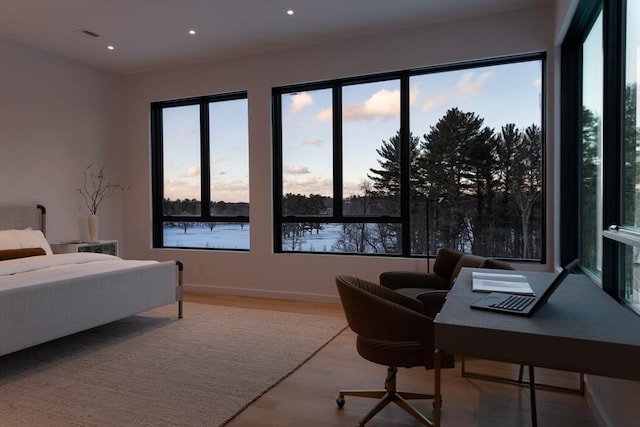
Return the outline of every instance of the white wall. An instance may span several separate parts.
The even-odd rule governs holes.
[[[381,271],[393,269],[424,270],[424,261],[401,259],[272,253],[271,226],[271,159],[270,90],[272,86],[424,66],[533,51],[548,51],[548,104],[547,116],[548,216],[554,224],[557,181],[554,143],[559,135],[557,104],[558,50],[554,48],[567,24],[562,17],[575,7],[575,0],[558,0],[555,9],[532,10],[341,42],[126,77],[123,82],[117,77],[0,37],[0,204],[18,201],[43,203],[48,207],[49,241],[87,238],[86,210],[75,190],[82,182],[81,172],[88,163],[105,164],[109,175],[135,187],[106,201],[101,212],[101,237],[119,239],[126,258],[180,259],[186,264],[185,280],[196,289],[252,294],[336,300],[333,278],[338,273],[357,275],[374,280]],[[148,109],[150,101],[245,89],[249,91],[252,249],[249,253],[162,250],[150,249],[150,199]],[[607,426],[623,427],[640,418],[638,383],[589,376],[587,380],[589,394]],[[555,259],[556,229],[548,227],[548,260]]]
[[[88,211],[75,190],[82,185],[82,172],[88,164],[105,165],[109,175],[120,177],[120,156],[118,152],[121,118],[118,110],[121,99],[119,78],[18,43],[5,38],[0,38],[0,203],[22,202],[44,204],[48,212],[48,237],[51,242],[88,238],[87,221]],[[122,239],[121,196],[117,195],[106,201],[100,211],[103,237]]]
[[[351,256],[295,254],[274,254],[272,248],[271,137],[271,88],[275,86],[449,63],[527,52],[549,51],[548,70],[553,70],[554,25],[554,7],[547,7],[470,20],[445,23],[424,28],[384,34],[290,50],[135,75],[124,78],[124,106],[125,136],[122,148],[128,154],[124,164],[124,178],[136,186],[125,194],[124,252],[127,257],[137,258],[180,259],[185,263],[185,282],[192,289],[337,301],[334,281],[335,274],[350,274],[373,280],[383,271],[393,269],[425,270],[425,262],[405,259]],[[150,249],[151,224],[149,174],[149,102],[198,95],[221,93],[247,89],[249,100],[251,249],[249,253]],[[553,187],[554,167],[553,150],[546,161],[551,172],[548,189],[548,209],[554,209]],[[555,228],[549,221],[547,254],[553,260]],[[554,125],[552,101],[548,110],[547,124],[550,130]],[[553,99],[554,81],[548,77],[549,99]],[[548,133],[547,142],[553,146],[553,133]],[[545,266],[528,264],[529,268],[545,269]]]
[[[611,427],[636,427],[640,418],[640,382],[629,381],[595,376],[588,376],[586,379],[586,390],[588,399],[593,410],[599,416],[599,420],[604,426]],[[608,363],[615,363],[615,355],[612,355],[612,360]]]

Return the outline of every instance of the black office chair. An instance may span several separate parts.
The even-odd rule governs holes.
[[[358,422],[361,427],[388,404],[394,402],[425,425],[432,426],[431,421],[406,401],[410,399],[434,399],[434,394],[413,393],[398,391],[396,387],[396,374],[399,367],[411,368],[417,366],[423,366],[427,369],[434,369],[434,334],[433,319],[425,315],[421,302],[374,283],[354,277],[337,276],[336,283],[345,314],[350,328],[357,334],[356,347],[359,354],[364,358],[372,362],[388,366],[384,389],[374,390],[341,390],[337,399],[337,405],[341,408],[345,405],[345,395],[382,399]],[[454,365],[453,358],[443,354],[442,367],[451,369]]]
[[[425,314],[433,318],[440,310],[452,285],[463,267],[480,267],[486,262],[487,258],[447,248],[441,248],[437,254],[432,272],[396,271],[389,271],[381,273],[379,279],[381,285],[388,288],[393,289],[402,294],[410,297],[419,299],[423,304]]]

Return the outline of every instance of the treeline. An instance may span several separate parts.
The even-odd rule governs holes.
[[[163,200],[163,214],[167,216],[199,216],[201,213],[201,201],[194,199],[180,199],[172,200],[165,198]],[[210,214],[216,216],[249,216],[249,203],[243,202],[235,202],[235,203],[220,201],[210,203]]]
[[[442,118],[421,137],[411,134],[409,139],[410,205],[410,245],[412,254],[435,254],[439,247],[451,247],[482,255],[512,258],[540,258],[542,249],[542,137],[540,127],[535,124],[521,130],[510,122],[497,131],[483,125],[484,120],[477,115],[454,108],[447,111]],[[353,195],[345,200],[345,213],[357,215],[399,215],[401,183],[400,164],[400,132],[386,140],[376,151],[379,156],[377,168],[371,168],[366,180],[362,182],[360,194]],[[331,250],[337,251],[367,253],[401,253],[402,230],[399,224],[343,224],[341,237]],[[326,209],[327,201],[318,195],[286,195],[284,208],[289,208],[288,199],[296,205],[288,214],[317,214]],[[301,239],[290,241],[293,234],[289,228],[283,235],[283,241],[291,250],[301,246]],[[309,224],[299,224],[303,232],[314,227]]]
[[[164,227],[179,227],[186,233],[189,228],[197,227],[206,228],[212,231],[218,223],[226,221],[206,222],[194,218],[201,215],[201,202],[195,199],[180,199],[172,200],[165,198],[163,200],[163,215],[168,216],[194,217],[193,221],[185,218],[175,221],[164,221]],[[242,202],[232,203],[221,201],[210,203],[210,212],[212,216],[223,217],[235,217],[225,222],[239,223],[242,229],[247,221],[238,221],[237,217],[249,217],[249,203]]]
[[[411,180],[413,184],[410,198],[418,210],[411,220],[412,234],[416,236],[411,242],[414,253],[426,253],[427,241],[430,250],[440,247],[451,247],[478,254],[510,258],[539,259],[542,254],[542,205],[543,181],[541,128],[534,123],[525,129],[518,129],[514,123],[507,123],[498,130],[483,126],[484,120],[477,115],[454,108],[449,110],[423,137],[412,144]],[[378,192],[389,193],[386,177],[373,169],[371,177]],[[427,200],[438,201],[430,207]],[[426,227],[427,217],[430,221],[430,228]]]

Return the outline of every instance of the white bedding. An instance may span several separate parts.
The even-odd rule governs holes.
[[[45,283],[50,283],[83,276],[139,267],[145,265],[157,264],[157,261],[124,260],[112,255],[85,252],[38,256],[14,259],[0,262],[0,291],[19,287]]]
[[[143,261],[125,260],[111,255],[88,253],[73,253],[71,254],[44,255],[0,261],[0,356],[139,313],[163,305],[172,303],[178,300],[176,261]]]

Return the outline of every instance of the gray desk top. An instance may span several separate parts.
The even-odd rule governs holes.
[[[598,375],[640,380],[640,317],[620,305],[583,275],[570,275],[560,286],[545,305],[530,318],[470,309],[469,305],[486,294],[471,292],[471,274],[474,269],[464,268],[459,276],[435,322],[435,333],[436,347],[449,353]],[[551,284],[555,273],[524,272],[537,296]]]

